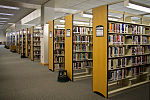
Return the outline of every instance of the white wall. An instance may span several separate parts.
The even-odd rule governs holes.
[[[48,50],[48,36],[49,26],[50,25],[46,24],[44,26],[43,36],[41,38],[41,63],[48,64],[48,55],[49,57]]]
[[[0,28],[0,42],[5,42],[6,40],[6,35],[3,29],[2,31]]]

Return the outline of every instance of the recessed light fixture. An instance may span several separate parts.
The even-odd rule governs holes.
[[[16,24],[14,23],[7,23],[10,24]]]
[[[8,9],[19,10],[21,8],[9,6],[0,5],[0,8],[4,8]]]
[[[4,13],[0,13],[0,15],[2,15],[13,16],[15,14]]]
[[[65,25],[55,25],[58,27],[65,27]]]
[[[10,18],[6,18],[0,17],[0,19],[6,19],[6,20]]]
[[[65,20],[60,20],[60,22],[65,22]]]
[[[1,22],[8,22],[6,21],[0,21]]]
[[[117,21],[119,20],[115,18],[108,18],[108,20]]]
[[[125,6],[132,9],[144,12],[150,13],[150,8],[142,6],[143,5],[140,5],[132,3],[128,0],[126,0],[124,3]]]
[[[108,17],[115,17],[120,19],[122,17],[118,16],[110,15],[109,13]]]
[[[87,14],[83,14],[83,17],[92,18],[93,18],[93,15]]]
[[[85,25],[89,25],[89,23],[76,21],[73,21],[74,24],[80,24]]]

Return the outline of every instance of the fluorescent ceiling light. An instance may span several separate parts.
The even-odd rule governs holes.
[[[85,25],[89,25],[89,23],[83,22],[73,21],[74,24],[80,24]]]
[[[136,10],[144,12],[150,13],[150,8],[149,8],[135,4],[128,2],[128,5],[127,3],[126,7]]]
[[[140,18],[138,17],[131,17],[133,21],[134,20],[140,20]]]
[[[108,20],[117,21],[119,20],[115,18],[108,18]]]
[[[65,22],[65,20],[60,20],[60,22]]]
[[[1,22],[8,22],[6,21],[0,21]]]
[[[19,10],[21,8],[9,6],[0,5],[0,8],[4,8],[8,9]]]
[[[115,17],[120,19],[121,17],[120,16],[108,15],[108,17]]]
[[[36,29],[42,29],[42,27],[40,26],[36,26]]]
[[[15,14],[4,13],[0,13],[0,15],[2,15],[13,16]]]
[[[7,23],[10,24],[16,24],[14,23]]]
[[[8,18],[4,18],[0,17],[0,19],[10,19]]]
[[[65,27],[65,25],[55,25],[58,27]]]
[[[83,17],[92,18],[93,18],[93,15],[87,14],[83,14]]]

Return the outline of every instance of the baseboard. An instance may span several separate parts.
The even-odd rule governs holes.
[[[44,66],[48,66],[49,64],[48,63],[44,63],[40,62],[40,64]]]

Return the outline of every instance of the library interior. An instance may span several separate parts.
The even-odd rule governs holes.
[[[29,0],[0,0],[0,100],[150,100],[150,0]]]

